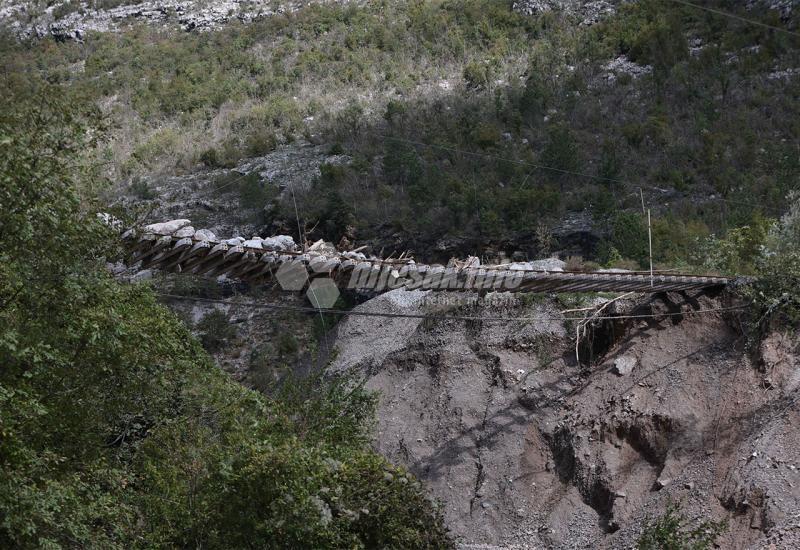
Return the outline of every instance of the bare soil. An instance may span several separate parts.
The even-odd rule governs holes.
[[[690,521],[727,520],[726,532],[718,541],[722,548],[800,548],[800,442],[797,388],[800,383],[799,335],[777,329],[755,349],[749,351],[738,318],[730,312],[691,314],[696,310],[729,306],[730,298],[674,294],[621,301],[609,309],[616,314],[655,314],[654,318],[605,321],[595,326],[578,362],[575,356],[574,323],[555,320],[563,307],[550,298],[509,310],[461,308],[443,313],[459,315],[529,317],[531,321],[462,320],[350,317],[339,325],[333,370],[356,370],[368,377],[368,386],[381,394],[375,445],[382,454],[410,468],[442,503],[448,525],[463,548],[632,548],[648,518],[661,514],[669,501],[678,501]],[[432,313],[424,293],[400,291],[386,294],[358,306],[362,311]],[[625,376],[615,373],[614,362],[621,357],[634,368]]]

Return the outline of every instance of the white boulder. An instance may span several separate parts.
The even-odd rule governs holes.
[[[292,237],[287,235],[276,235],[278,236],[269,237],[263,240],[262,243],[265,248],[284,251],[293,251],[297,249],[297,246]]]
[[[261,249],[262,249],[262,243],[263,241],[259,238],[255,238],[244,241],[241,245],[248,248]]]
[[[612,370],[616,374],[622,376],[628,375],[632,372],[635,367],[637,362],[636,358],[628,355],[624,355],[619,357],[614,360],[614,364]]]
[[[177,238],[183,238],[192,237],[195,233],[195,229],[191,226],[186,226],[176,231],[173,236]]]
[[[182,228],[190,225],[191,221],[187,219],[178,219],[165,222],[152,224],[145,226],[145,232],[161,235],[172,235]]]
[[[199,229],[194,234],[194,238],[200,241],[217,241],[216,235],[212,231],[205,229]]]
[[[545,271],[560,272],[564,270],[565,262],[562,261],[556,258],[546,258],[548,259],[537,260],[529,262],[515,262],[511,264],[510,269],[513,270],[524,270]]]

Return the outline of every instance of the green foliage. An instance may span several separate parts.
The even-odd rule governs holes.
[[[609,222],[609,246],[624,258],[631,259],[643,265],[648,261],[649,252],[647,225],[640,212],[617,212]],[[608,263],[613,263],[613,255],[609,252],[604,260]]]
[[[758,265],[757,279],[742,288],[740,292],[755,304],[759,313],[756,326],[758,332],[769,328],[772,322],[777,321],[779,325],[796,327],[800,325],[800,273],[800,253],[793,253],[769,255],[761,259]]]
[[[551,99],[552,90],[541,74],[534,67],[533,72],[527,79],[525,86],[519,100],[519,108],[521,115],[525,117],[529,122],[537,123],[545,114]]]
[[[678,229],[661,225],[662,235],[680,242],[655,245],[657,258],[686,262],[690,239],[750,224],[756,202],[782,210],[786,194],[797,186],[800,162],[794,146],[798,132],[797,79],[762,78],[777,67],[798,66],[798,45],[777,33],[659,0],[628,3],[596,25],[576,27],[567,17],[527,17],[512,12],[509,1],[453,0],[445,2],[382,2],[359,5],[317,5],[208,33],[175,33],[143,26],[117,33],[92,35],[83,45],[38,41],[27,47],[3,43],[5,72],[25,74],[32,66],[67,92],[108,106],[130,148],[113,147],[119,176],[193,168],[199,162],[209,167],[233,167],[242,156],[259,155],[298,138],[334,143],[354,160],[337,178],[336,188],[297,193],[300,217],[312,226],[332,212],[342,219],[317,228],[329,240],[355,226],[359,239],[369,240],[389,226],[423,242],[441,234],[472,240],[524,239],[537,220],[553,225],[566,211],[590,210],[598,221],[618,210],[636,206],[625,199],[638,190],[609,180],[640,182],[673,191],[667,208]],[[620,55],[653,67],[653,73],[634,78],[622,72],[612,85],[587,86],[602,81],[606,62]],[[468,90],[419,94],[454,74],[461,70]],[[294,225],[294,206],[285,196],[273,211]],[[728,210],[704,200],[711,193],[746,205]],[[371,113],[386,100],[385,124],[374,124]],[[702,40],[703,49],[688,56],[687,35]],[[746,16],[771,22],[771,15],[753,7]],[[571,171],[600,176],[593,184]],[[386,134],[426,145],[413,145],[385,138]],[[242,202],[261,205],[273,199],[267,196]],[[531,170],[534,163],[566,171]]]
[[[207,314],[199,321],[196,328],[199,332],[200,341],[205,350],[212,353],[221,349],[236,337],[237,332],[235,327],[230,322],[227,314],[220,310],[215,310]]]
[[[577,146],[575,139],[572,132],[568,127],[562,125],[558,125],[551,128],[548,133],[548,141],[542,153],[542,160],[543,164],[549,167],[557,169],[562,172],[550,172],[551,177],[562,180],[569,176],[563,172],[576,171],[579,167],[579,162]]]
[[[755,218],[750,225],[735,228],[728,231],[724,238],[718,238],[713,235],[700,244],[699,253],[706,268],[720,272],[733,275],[737,274],[741,275],[754,274],[756,270],[756,264],[761,254],[767,234],[772,222],[763,218]]]
[[[238,182],[239,202],[242,207],[255,210],[262,210],[264,206],[276,197],[277,193],[277,187],[261,180],[260,176],[256,171],[239,178],[241,178]]]
[[[489,83],[491,78],[490,67],[485,63],[473,62],[467,64],[464,69],[463,74],[464,79],[468,87],[473,88],[479,88],[486,87]]]
[[[800,197],[796,192],[788,196],[791,203],[789,211],[776,223],[771,226],[758,256],[755,261],[755,271],[757,278],[749,284],[741,287],[740,292],[757,306],[759,313],[756,330],[760,332],[769,328],[773,322],[777,321],[782,324],[797,327],[800,323],[800,248],[800,241],[797,237],[800,230]]]
[[[600,165],[598,171],[598,175],[605,186],[611,188],[620,184],[616,181],[619,177],[622,169],[622,162],[620,156],[619,149],[616,143],[611,140],[607,139],[603,144],[601,151]]]
[[[637,550],[705,550],[713,547],[715,541],[726,527],[724,522],[705,521],[693,528],[689,528],[689,521],[681,512],[680,507],[674,503],[669,503],[665,512],[661,517],[648,521],[644,530],[637,541]]]
[[[305,380],[268,398],[237,385],[218,370],[177,317],[158,304],[148,286],[119,284],[105,269],[105,261],[116,258],[115,235],[99,219],[83,181],[91,172],[80,153],[86,151],[85,136],[98,135],[58,90],[33,88],[19,96],[0,80],[0,88],[12,107],[0,113],[0,200],[11,207],[0,210],[0,466],[0,547],[17,548],[246,547],[451,548],[440,515],[414,481],[368,449],[367,442],[375,398],[360,386],[317,378]],[[217,314],[200,323],[208,336],[224,337],[223,321]]]
[[[299,345],[296,338],[292,334],[287,332],[278,336],[276,348],[279,354],[284,355],[293,355],[297,353],[299,349]]]
[[[372,424],[377,403],[377,397],[365,389],[362,381],[357,380],[352,376],[326,377],[320,371],[305,377],[299,377],[290,373],[279,385],[272,394],[286,415],[292,417],[296,434],[303,439],[315,442],[348,440],[346,444],[357,448],[369,443]]]
[[[157,194],[151,189],[149,183],[145,179],[137,178],[130,184],[130,193],[138,199],[148,201],[157,198]]]
[[[685,263],[696,256],[698,244],[708,237],[708,228],[704,223],[692,220],[685,222],[673,215],[668,215],[662,218],[652,219],[653,251],[654,261],[675,266]]]

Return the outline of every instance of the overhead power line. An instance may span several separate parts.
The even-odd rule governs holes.
[[[164,298],[209,303],[217,303],[232,306],[248,307],[281,311],[290,311],[306,313],[324,313],[343,316],[357,316],[391,318],[431,319],[444,320],[473,321],[527,322],[544,321],[584,321],[587,317],[541,317],[465,316],[382,312],[371,312],[351,310],[340,310],[329,308],[318,308],[303,306],[272,304],[253,302],[233,302],[229,300],[187,296],[164,293],[156,293]],[[655,314],[621,315],[611,315],[592,317],[593,320],[643,319],[669,317],[685,316],[747,309],[747,305],[718,308],[701,309],[679,312],[670,312]]]
[[[800,37],[800,33],[795,32],[790,30],[765,23],[752,19],[740,16],[729,12],[714,8],[697,4],[684,0],[669,0],[675,3],[696,9],[702,10],[711,13],[743,22],[749,24],[772,30],[796,37]]]

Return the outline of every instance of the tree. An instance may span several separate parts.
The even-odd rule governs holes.
[[[546,171],[550,177],[559,182],[563,191],[563,182],[569,178],[569,172],[577,171],[579,162],[577,144],[573,135],[569,128],[564,125],[556,125],[549,130],[548,142],[542,154],[542,160],[543,164],[556,170]]]
[[[96,135],[81,111],[59,89],[0,80],[0,90],[10,106],[0,116],[0,374],[0,547],[100,547],[104,548],[155,547],[390,547],[451,548],[440,514],[413,479],[372,452],[365,442],[375,402],[361,386],[347,382],[300,402],[286,398],[269,399],[232,382],[218,369],[175,315],[159,304],[147,286],[119,284],[105,269],[105,261],[116,257],[116,234],[100,218],[83,179],[90,170],[79,154],[87,149],[86,136]],[[328,387],[328,381],[320,377],[312,387]]]

